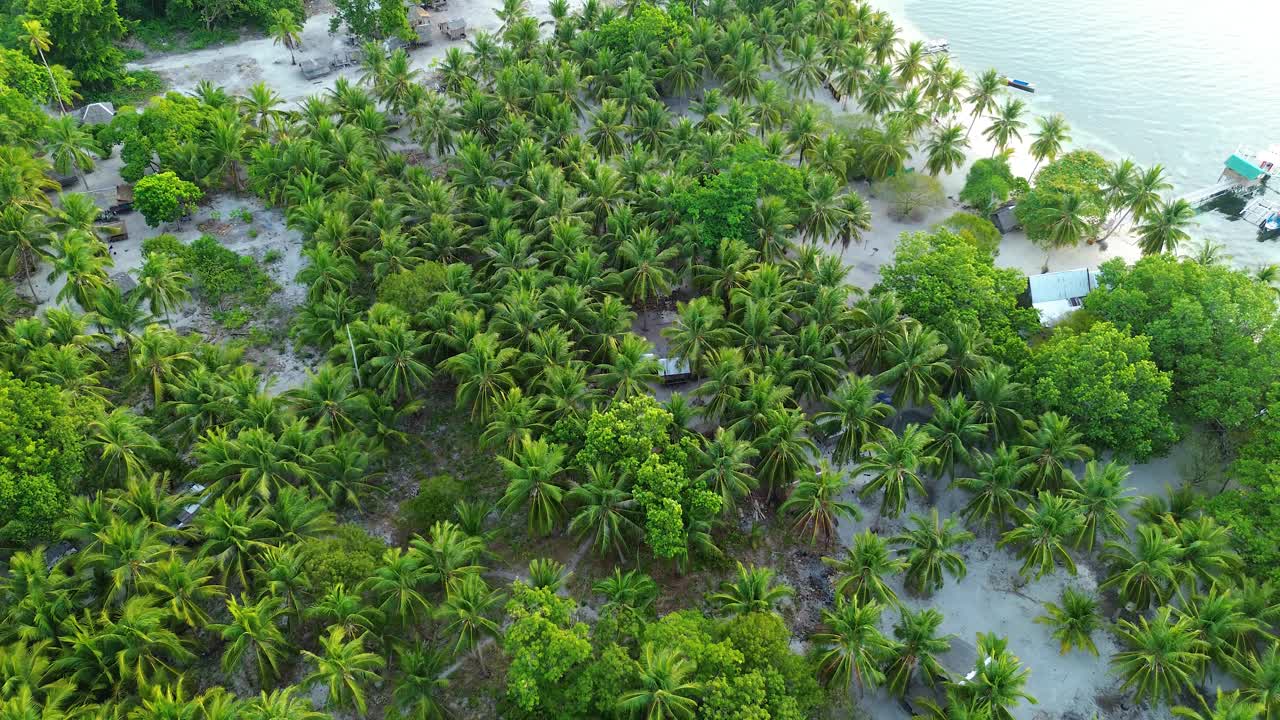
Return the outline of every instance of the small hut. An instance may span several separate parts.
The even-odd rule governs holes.
[[[320,61],[315,59],[306,59],[300,62],[300,68],[304,77],[309,80],[313,80],[322,77],[330,72],[330,67],[329,63]]]
[[[1012,202],[1007,202],[996,210],[991,217],[991,221],[1002,234],[1006,234],[1020,227],[1015,211],[1016,207],[1016,203]]]
[[[93,102],[73,112],[78,122],[83,125],[102,125],[111,123],[116,113],[113,104],[109,102]]]
[[[122,296],[127,295],[137,287],[137,282],[129,273],[125,272],[111,274],[110,279]]]

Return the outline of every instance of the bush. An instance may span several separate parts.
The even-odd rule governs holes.
[[[1106,207],[1103,189],[1109,165],[1101,156],[1091,151],[1073,151],[1046,166],[1037,174],[1035,187],[1020,199],[1016,211],[1018,222],[1024,226],[1029,239],[1038,243],[1049,237],[1049,224],[1044,218],[1044,210],[1051,208],[1060,208],[1063,197],[1069,194],[1079,194],[1084,200],[1081,216],[1096,230],[1105,216]]]
[[[600,28],[597,35],[601,46],[611,49],[616,57],[623,57],[634,51],[645,52],[652,50],[655,45],[659,48],[667,46],[677,36],[688,33],[687,26],[679,24],[670,16],[666,10],[649,3],[638,4],[631,16],[619,15]]]
[[[939,180],[935,177],[918,173],[902,173],[876,182],[872,190],[876,196],[884,198],[890,203],[890,215],[901,220],[910,219],[919,221],[931,210],[941,206],[945,200],[945,194]]]
[[[403,270],[384,278],[378,286],[377,293],[378,302],[389,304],[411,313],[416,313],[429,306],[432,298],[436,292],[444,287],[445,281],[444,266],[436,262],[425,262],[410,270]]]
[[[978,159],[971,167],[966,177],[966,182],[958,198],[967,206],[973,208],[983,215],[989,215],[1012,196],[1026,187],[1026,181],[1013,175],[1007,160],[1003,155],[999,157]]]
[[[155,227],[163,222],[172,222],[192,211],[195,205],[203,196],[202,191],[193,183],[181,179],[174,172],[164,172],[143,177],[134,186],[134,207],[143,215],[149,227]]]
[[[338,527],[333,536],[311,543],[308,548],[309,560],[307,566],[313,587],[320,591],[341,583],[349,589],[353,589],[373,574],[379,565],[386,546],[382,540],[371,535],[362,528],[353,524],[345,524]]]
[[[1003,237],[993,223],[986,219],[971,213],[962,211],[955,213],[937,227],[947,229],[965,239],[971,241],[981,252],[995,254]]]
[[[63,513],[70,495],[76,491],[84,457],[82,428],[84,420],[75,416],[67,406],[59,390],[51,386],[21,381],[0,371],[0,519],[0,545],[23,545],[52,536],[53,524]]]
[[[679,193],[674,200],[682,216],[698,227],[701,240],[707,248],[716,249],[722,239],[737,239],[756,247],[749,231],[753,211],[762,195],[770,195],[780,197],[793,212],[797,212],[805,195],[803,175],[797,168],[767,157],[758,142],[750,141],[735,148],[721,172],[708,177],[700,184]]]
[[[455,505],[464,495],[466,487],[453,476],[443,474],[420,479],[417,495],[401,503],[399,512],[400,516],[399,521],[401,528],[407,533],[413,532],[424,533],[436,522],[453,519]]]
[[[189,245],[185,245],[172,235],[163,234],[144,241],[142,247],[144,255],[162,253],[170,256],[177,262],[178,268],[190,274],[196,287],[206,301],[224,307],[233,299],[246,306],[259,306],[279,288],[251,257],[239,255],[224,246],[212,235],[204,235]]]

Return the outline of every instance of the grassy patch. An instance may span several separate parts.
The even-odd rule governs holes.
[[[197,23],[176,23],[163,19],[150,19],[139,22],[134,32],[134,37],[153,52],[174,52],[198,50],[217,45],[223,45],[236,42],[240,36],[238,30],[227,28],[206,29]]]
[[[85,92],[86,102],[111,102],[117,107],[128,105],[138,105],[147,101],[153,96],[163,93],[168,87],[166,82],[159,74],[149,70],[136,70],[127,72],[123,79],[113,88],[97,92]]]
[[[161,235],[144,241],[143,250],[145,254],[159,252],[167,254],[176,259],[180,268],[192,275],[194,288],[206,302],[217,307],[219,311],[215,315],[224,326],[231,328],[243,326],[249,317],[240,307],[262,307],[279,288],[252,257],[240,255],[222,245],[215,237],[206,234],[189,245],[184,244],[172,235]]]

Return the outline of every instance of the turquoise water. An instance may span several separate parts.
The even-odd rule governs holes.
[[[1280,143],[1280,0],[933,0],[890,0],[876,3],[929,36],[949,39],[954,59],[969,71],[993,67],[1010,76],[1035,82],[1038,92],[1028,99],[1036,113],[1062,112],[1072,125],[1075,144],[1095,149],[1112,158],[1127,156],[1142,164],[1163,163],[1178,193],[1215,183],[1225,157],[1241,146],[1261,148]],[[1204,216],[1200,226],[1205,233],[1234,243],[1254,233],[1242,223],[1230,223],[1223,217]]]

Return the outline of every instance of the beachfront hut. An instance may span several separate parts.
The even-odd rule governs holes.
[[[110,279],[119,291],[122,296],[128,294],[137,288],[137,282],[128,272],[120,272],[111,275]]]
[[[330,72],[330,67],[329,63],[314,59],[305,59],[299,63],[302,74],[306,79],[311,80],[324,76]]]
[[[1016,204],[1012,202],[1008,202],[998,208],[992,215],[990,219],[1001,234],[1006,234],[1018,228],[1019,224],[1015,212]]]
[[[93,102],[73,112],[78,122],[83,125],[94,125],[109,124],[115,116],[115,109],[112,103],[108,102]]]
[[[1098,286],[1098,274],[1096,270],[1085,268],[1028,276],[1028,293],[1031,306],[1039,311],[1042,324],[1048,326],[1055,324],[1058,320],[1082,306],[1084,298]]]
[[[686,360],[674,358],[658,358],[659,370],[659,376],[663,385],[684,383],[693,379],[693,374],[689,364]]]

